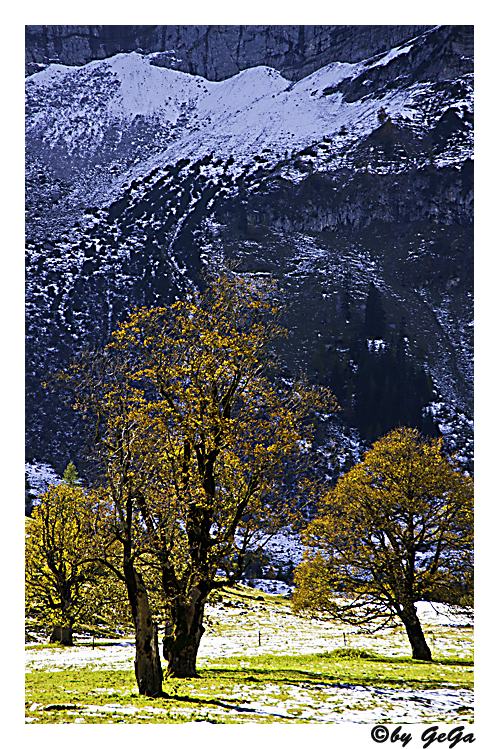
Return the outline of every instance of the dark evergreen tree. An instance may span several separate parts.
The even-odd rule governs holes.
[[[406,323],[404,316],[402,318],[400,325],[398,338],[397,343],[397,356],[402,357],[406,354],[408,343],[408,339]]]
[[[364,327],[365,335],[370,339],[382,339],[385,333],[386,323],[386,316],[382,301],[382,297],[379,291],[371,281],[366,303]]]
[[[370,442],[401,426],[417,428],[426,436],[436,436],[438,432],[431,417],[423,416],[423,409],[431,400],[433,392],[431,380],[421,366],[412,361],[406,350],[407,344],[404,334],[398,341],[375,350],[357,337],[351,341],[348,352],[342,356],[337,350],[331,357],[332,366],[327,383],[339,399],[342,410],[342,418],[348,424],[356,427],[364,440]]]
[[[33,497],[31,491],[31,487],[27,473],[25,473],[25,516],[30,517],[33,507]]]
[[[352,305],[354,301],[351,291],[351,276],[350,272],[347,267],[346,274],[342,280],[341,287],[341,309],[344,316],[347,321],[351,319],[352,313]]]

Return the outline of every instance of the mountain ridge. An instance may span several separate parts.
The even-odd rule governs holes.
[[[82,65],[96,59],[104,59],[120,52],[138,51],[155,55],[154,64],[179,70],[211,80],[222,80],[233,76],[244,69],[261,65],[266,65],[281,71],[289,80],[299,80],[332,61],[355,62],[369,57],[418,35],[433,26],[368,26],[267,25],[143,26],[28,26],[25,30],[25,62],[28,75],[53,62],[69,65]]]
[[[294,82],[267,66],[254,67],[218,82],[154,64],[154,53],[124,53],[76,67],[53,64],[26,78],[27,94],[27,403],[28,459],[51,463],[62,471],[70,458],[78,464],[82,435],[69,444],[63,433],[78,432],[72,416],[39,386],[46,373],[84,345],[101,345],[130,304],[168,303],[198,280],[203,267],[225,260],[239,260],[241,273],[273,273],[295,303],[288,319],[292,343],[281,351],[288,375],[300,370],[341,394],[343,414],[332,431],[349,456],[339,461],[344,467],[376,434],[376,413],[369,431],[359,410],[363,392],[390,392],[390,403],[415,398],[412,418],[435,433],[440,432],[468,465],[472,455],[473,74],[469,56],[474,30],[461,27],[432,27],[413,39],[354,63],[334,61]],[[384,336],[375,346],[364,330],[370,283],[379,290],[386,321]],[[387,356],[399,351],[399,382],[390,380]]]

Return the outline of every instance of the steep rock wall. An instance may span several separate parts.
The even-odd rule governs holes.
[[[291,80],[299,80],[332,61],[355,62],[375,55],[402,43],[432,27],[422,25],[394,26],[372,26],[258,25],[140,26],[132,25],[80,26],[72,25],[26,26],[25,58],[27,75],[52,62],[68,65],[83,65],[94,59],[102,59],[118,53],[140,50],[146,54],[158,53],[156,64],[205,77],[210,80],[222,80],[250,67],[261,65],[273,67]]]
[[[158,48],[176,51],[153,59],[134,54],[88,66],[44,71],[27,79],[26,202],[27,457],[64,469],[70,459],[80,464],[85,437],[72,411],[40,385],[77,350],[102,345],[131,305],[167,304],[198,280],[201,268],[227,259],[247,274],[272,273],[290,297],[289,338],[282,351],[286,378],[299,371],[334,390],[343,405],[336,440],[357,455],[359,439],[370,441],[387,426],[368,410],[375,403],[398,418],[419,427],[428,408],[450,448],[469,461],[472,455],[473,93],[473,27],[440,26],[405,44],[406,27],[317,27],[307,47],[309,26],[291,43],[285,27],[269,27],[252,36],[248,26],[217,47],[214,27],[173,27],[175,37],[157,38]],[[269,64],[285,60],[297,77],[331,59],[351,59],[379,53],[352,66],[331,65],[291,85],[275,72],[260,68],[217,84],[172,73],[168,65],[221,76],[223,64]],[[382,344],[386,352],[405,351],[406,375],[387,380],[364,328],[370,285],[378,289],[386,321]],[[62,63],[64,38],[74,46],[71,64],[82,66],[87,42],[94,57],[112,54],[111,26],[93,34],[51,33],[46,38]],[[139,115],[126,116],[129,92],[141,80]],[[412,393],[419,421],[411,421],[403,409],[409,400],[412,372],[417,381]],[[166,92],[159,103],[171,100],[177,114],[144,105],[158,102],[157,90]],[[133,48],[152,49],[126,26]],[[426,395],[416,384],[427,376]],[[181,45],[190,50],[182,62]],[[160,27],[149,27],[151,39]]]

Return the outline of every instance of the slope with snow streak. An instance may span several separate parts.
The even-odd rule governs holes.
[[[388,115],[415,119],[415,96],[428,85],[419,84],[389,91],[380,97],[366,96],[352,103],[345,102],[343,94],[336,90],[340,84],[410,53],[411,44],[391,51],[380,59],[355,64],[332,63],[293,85],[272,68],[260,67],[246,70],[225,81],[213,82],[191,75],[151,65],[149,57],[131,53],[73,68],[54,64],[27,79],[27,139],[43,130],[43,147],[51,149],[61,171],[69,165],[63,161],[77,152],[85,153],[87,159],[103,160],[102,145],[117,148],[127,129],[140,124],[146,127],[163,129],[171,142],[159,141],[154,145],[161,163],[170,164],[181,158],[199,159],[213,151],[223,158],[231,155],[240,163],[267,147],[282,155],[288,150],[298,149],[324,137],[337,135],[344,127],[350,133],[343,146],[354,140],[364,138],[379,125],[377,115],[382,108]],[[425,130],[434,123],[426,120]]]
[[[405,317],[416,357],[421,350],[443,401],[465,411],[465,425],[470,422],[470,277],[472,117],[472,74],[461,63],[458,46],[447,43],[453,32],[437,28],[402,46],[355,64],[334,62],[293,84],[268,67],[252,68],[219,83],[152,65],[150,56],[130,52],[75,68],[53,65],[27,78],[27,252],[28,458],[54,462],[61,473],[70,458],[78,461],[79,446],[71,454],[63,427],[76,434],[68,414],[52,419],[59,406],[39,389],[49,367],[58,367],[72,352],[87,345],[101,345],[130,305],[167,303],[197,282],[202,266],[227,257],[241,257],[247,273],[274,272],[296,300],[295,317],[289,321],[294,337],[287,364],[314,377],[311,361],[322,355],[317,346],[334,347],[349,337],[354,324],[361,325],[368,285],[373,280],[386,295],[388,322],[395,333]],[[419,325],[427,306],[436,313],[422,331]],[[344,318],[342,298],[347,292],[352,301],[349,319]],[[303,313],[312,324],[303,325]]]

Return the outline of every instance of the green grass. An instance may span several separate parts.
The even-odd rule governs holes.
[[[77,721],[87,723],[177,723],[200,720],[219,723],[260,722],[310,722],[303,712],[313,703],[319,710],[328,687],[349,688],[353,686],[423,689],[434,689],[439,687],[472,688],[472,664],[469,660],[443,659],[429,663],[412,661],[408,658],[381,658],[363,651],[349,651],[297,656],[296,657],[268,655],[245,658],[238,657],[226,658],[199,669],[199,679],[165,679],[164,684],[164,698],[154,699],[138,696],[133,671],[101,670],[68,667],[62,671],[49,672],[38,670],[26,675],[26,715],[40,723],[65,723]],[[337,712],[363,708],[338,699]],[[288,704],[287,716],[280,715],[278,708],[284,703]]]
[[[335,652],[297,656],[276,656],[272,655],[244,658],[239,657],[225,658],[208,669],[201,669],[202,674],[218,674],[219,678],[233,678],[234,672],[243,675],[250,674],[253,680],[277,683],[307,683],[335,684],[347,682],[352,685],[367,686],[405,687],[425,689],[451,685],[456,688],[473,687],[473,662],[469,660],[449,659],[435,660],[431,662],[415,661],[410,658],[390,658],[367,654],[362,650],[360,656],[351,651],[345,654],[340,651]],[[244,663],[244,668],[238,664]]]
[[[75,718],[81,717],[82,710],[91,706],[103,707],[110,704],[123,707],[146,708],[159,702],[163,705],[164,700],[154,700],[138,695],[134,674],[130,671],[108,671],[83,668],[73,669],[69,668],[62,671],[52,672],[38,671],[25,675],[26,693],[25,702],[27,710],[26,715],[31,717],[36,715],[36,723],[61,723],[74,722]],[[119,709],[111,710],[107,713],[85,715],[82,722],[88,723],[117,722],[142,722],[141,716],[131,716],[120,714]],[[157,716],[147,715],[147,722],[157,722]],[[36,711],[29,709],[34,702],[37,706]],[[161,723],[169,716],[162,715]],[[131,717],[136,717],[133,721],[127,720]]]
[[[38,644],[29,647],[30,652],[42,651],[36,663],[26,674],[26,721],[34,723],[182,723],[196,721],[216,723],[309,723],[346,721],[365,722],[409,722],[416,712],[420,722],[473,721],[470,699],[473,682],[473,662],[468,654],[472,644],[472,629],[428,626],[425,631],[434,656],[433,662],[416,661],[401,654],[410,651],[400,627],[383,637],[358,637],[341,629],[330,631],[328,618],[296,617],[292,612],[289,600],[238,585],[212,594],[205,620],[208,635],[223,635],[227,642],[237,644],[237,655],[212,656],[198,659],[199,679],[164,679],[164,696],[155,700],[139,696],[131,662],[133,650],[128,648],[129,659],[127,667],[106,658],[106,648],[112,641],[95,640],[96,658],[88,666],[64,664],[64,653],[72,650],[55,644]],[[454,709],[428,698],[429,690],[443,690],[452,697]],[[317,637],[328,650],[304,655]],[[62,659],[52,658],[50,650],[61,652]],[[92,642],[77,647],[92,648]]]

